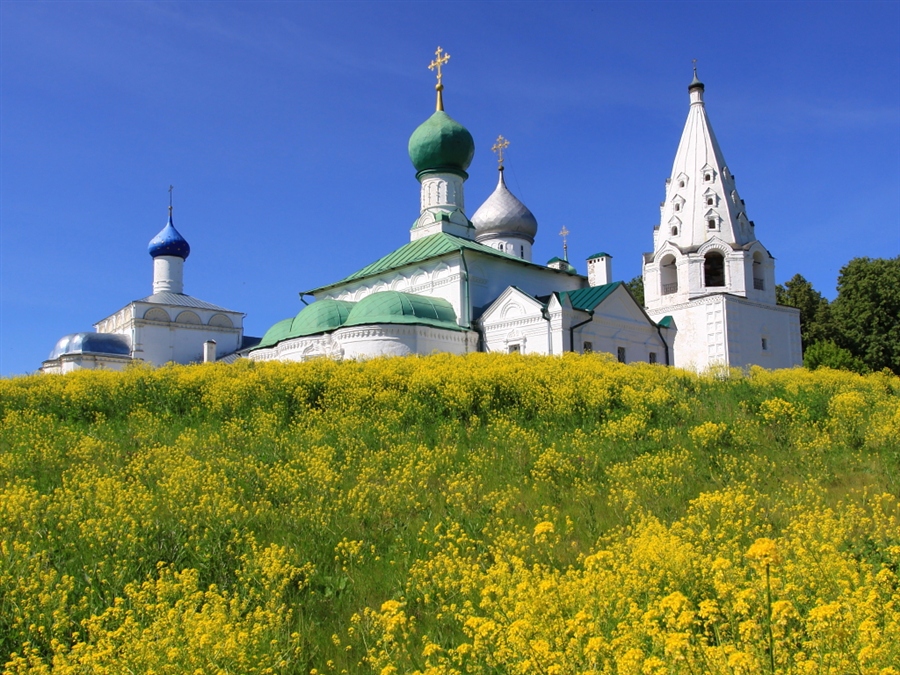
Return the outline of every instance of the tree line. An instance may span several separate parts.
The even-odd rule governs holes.
[[[865,257],[852,259],[840,271],[837,283],[837,297],[831,303],[801,275],[797,273],[783,285],[776,285],[777,304],[799,308],[804,367],[811,369],[830,367],[863,373],[887,369],[900,376],[900,256],[890,259]],[[637,301],[643,306],[644,294],[642,277],[638,275],[626,284]]]

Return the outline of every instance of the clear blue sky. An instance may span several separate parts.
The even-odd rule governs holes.
[[[535,261],[561,254],[560,227],[570,229],[570,259],[584,272],[584,257],[601,249],[614,255],[614,276],[625,281],[640,273],[641,254],[652,247],[652,231],[687,111],[692,58],[697,59],[711,121],[761,242],[774,254],[779,283],[799,272],[832,299],[839,269],[854,256],[891,257],[900,254],[900,2],[595,2],[21,2],[2,0],[0,15],[0,375],[35,371],[61,335],[81,330],[151,291],[152,265],[145,246],[165,223],[169,184],[175,185],[175,224],[193,247],[185,268],[186,293],[246,313],[245,331],[258,337],[274,322],[300,311],[298,292],[341,278],[408,241],[408,229],[418,212],[419,189],[406,151],[409,134],[434,110],[434,76],[426,69],[438,44],[453,56],[444,73],[446,111],[473,132],[477,150],[465,191],[469,216],[492,191],[497,177],[491,146],[498,133],[508,137],[507,183],[539,219]]]

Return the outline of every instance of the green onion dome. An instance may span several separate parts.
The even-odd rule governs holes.
[[[467,129],[454,120],[442,110],[438,110],[414,131],[409,140],[408,149],[410,158],[417,171],[417,178],[426,173],[447,172],[455,173],[467,179],[465,171],[469,166],[473,158],[475,149],[473,137]]]

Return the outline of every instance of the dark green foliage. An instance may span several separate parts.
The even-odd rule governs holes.
[[[838,282],[838,296],[831,306],[836,329],[836,342],[864,361],[871,370],[889,369],[896,374],[900,374],[900,256],[890,259],[857,258],[852,260],[841,270]]]
[[[809,369],[814,370],[821,367],[846,370],[864,374],[871,371],[862,360],[855,356],[848,350],[839,346],[830,340],[825,340],[814,343],[804,351],[804,366]]]
[[[624,284],[642,308],[645,304],[643,279],[641,275],[639,275]]]
[[[804,351],[812,345],[820,341],[833,339],[834,329],[828,300],[820,293],[801,274],[797,274],[783,285],[776,285],[776,299],[778,304],[798,308],[800,312],[800,322],[801,338]]]

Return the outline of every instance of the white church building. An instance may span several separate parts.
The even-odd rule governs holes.
[[[60,339],[40,369],[45,373],[64,373],[80,369],[98,369],[121,370],[134,361],[141,361],[157,366],[171,362],[186,363],[214,360],[232,355],[245,346],[243,334],[243,313],[230,310],[185,294],[183,285],[184,265],[190,253],[190,245],[174,227],[170,203],[168,222],[160,233],[149,242],[149,253],[153,260],[153,283],[151,295],[131,302],[94,325],[95,331],[69,334]]]
[[[302,361],[323,356],[351,359],[444,352],[463,354],[474,351],[545,354],[608,352],[622,362],[660,363],[704,370],[714,365],[788,367],[801,364],[798,310],[775,305],[774,259],[758,240],[711,129],[703,102],[704,88],[695,75],[689,87],[690,110],[666,190],[660,224],[654,229],[654,251],[644,255],[643,274],[646,308],[638,304],[623,282],[612,280],[611,256],[603,251],[587,258],[587,275],[580,275],[567,259],[554,258],[545,265],[532,261],[532,248],[539,229],[535,216],[505,185],[502,153],[508,142],[498,138],[498,182],[493,194],[468,217],[463,188],[476,146],[470,132],[444,112],[441,66],[450,58],[439,48],[430,68],[437,68],[437,109],[411,135],[407,148],[420,186],[420,211],[411,229],[409,242],[348,276],[301,293],[304,308],[272,326],[259,342],[243,336],[242,315],[183,294],[183,265],[191,249],[170,221],[149,246],[154,262],[153,295],[133,302],[95,325],[97,332],[68,335],[60,340],[41,370],[61,373],[78,368],[119,368],[136,359],[159,365],[167,362],[186,363],[244,356],[254,360]]]

